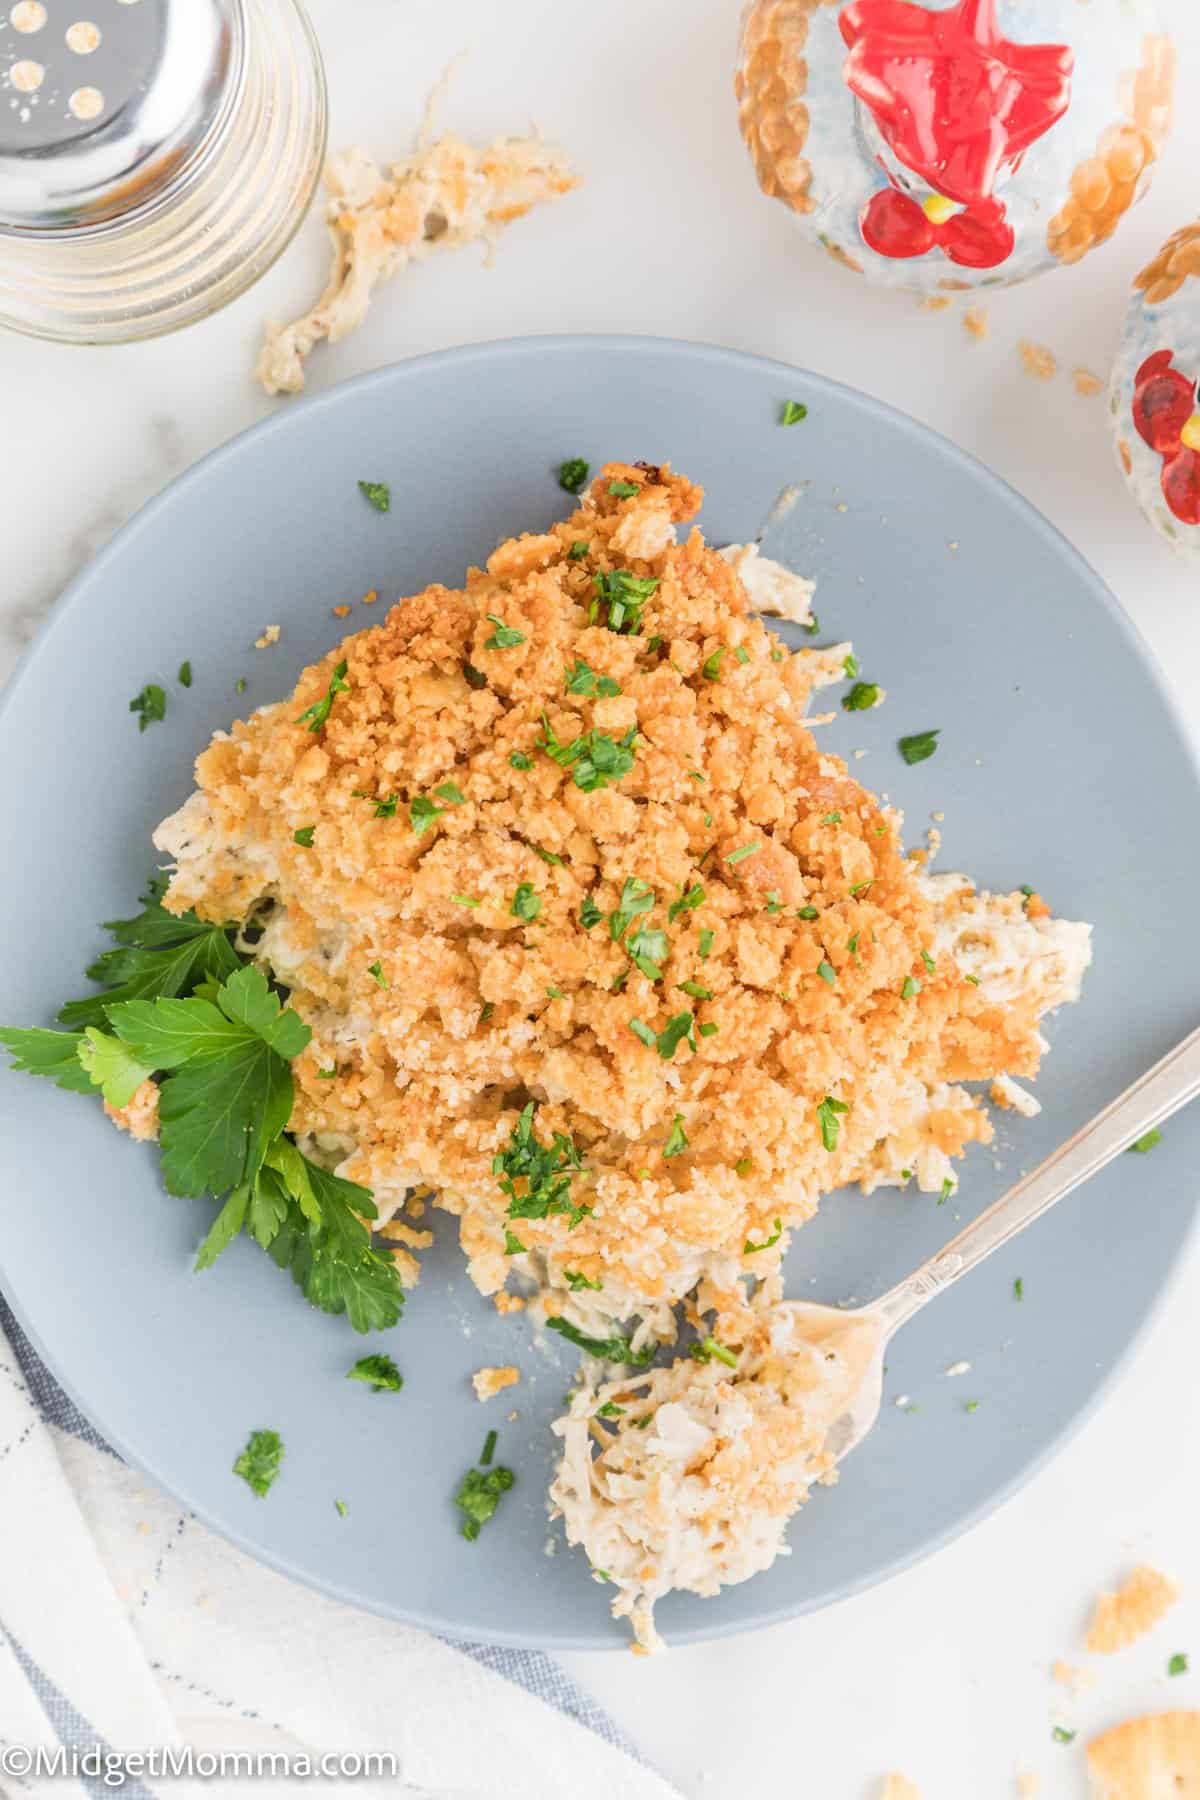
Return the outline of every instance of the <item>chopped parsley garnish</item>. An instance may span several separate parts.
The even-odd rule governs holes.
[[[702,664],[701,673],[704,679],[711,682],[719,682],[721,663],[726,652],[725,647],[721,647],[712,653]]]
[[[605,914],[590,894],[585,896],[580,909],[580,922],[583,928],[589,931],[602,921]]]
[[[490,1002],[484,1002],[479,1015],[479,1022],[484,1023],[488,1022],[494,1014],[495,1008],[494,1003]]]
[[[718,1023],[710,1021],[700,1024],[697,1028],[700,1037],[706,1038],[717,1034],[719,1030]]]
[[[298,716],[295,723],[307,723],[308,730],[314,733],[323,729],[329,718],[335,697],[339,694],[349,691],[349,685],[346,679],[348,663],[344,658],[336,666],[325,694]]]
[[[594,576],[595,595],[589,612],[590,622],[596,623],[601,607],[607,608],[605,623],[614,632],[635,635],[640,631],[642,609],[658,588],[660,577],[638,577],[625,570],[616,570]]]
[[[247,686],[246,678],[239,677],[235,685],[235,691],[240,695],[245,693]]]
[[[821,820],[822,825],[836,825],[842,822],[843,815],[841,811],[835,810],[824,816]]]
[[[634,497],[642,491],[639,484],[616,480],[609,483],[608,492],[610,496],[624,499]]]
[[[1069,1744],[1074,1740],[1077,1734],[1075,1730],[1069,1730],[1059,1725],[1054,1725],[1052,1732],[1052,1737],[1055,1742],[1062,1744]]]
[[[840,1117],[849,1111],[849,1105],[827,1095],[817,1108],[817,1114],[823,1145],[827,1152],[835,1152],[838,1146],[840,1130]]]
[[[377,960],[368,966],[368,972],[380,987],[384,989],[389,988],[389,983],[382,970],[381,961]]]
[[[818,616],[813,611],[810,615],[809,623],[805,624],[803,628],[808,635],[817,635],[820,630],[820,625]]]
[[[1130,1152],[1137,1153],[1147,1153],[1155,1148],[1162,1140],[1162,1132],[1156,1129],[1152,1129],[1134,1142],[1128,1147]]]
[[[810,905],[798,910],[797,916],[802,919],[808,921],[816,920],[820,916],[818,909]]]
[[[669,945],[666,932],[660,928],[650,928],[640,925],[626,940],[626,950],[634,964],[642,974],[653,982],[662,979],[662,964],[668,955]]]
[[[971,974],[967,974],[963,977],[968,983],[977,987],[980,986],[980,979],[977,975]]]
[[[749,653],[744,646],[739,644],[735,647],[734,654],[738,663],[744,665],[749,661]]]
[[[783,405],[779,422],[783,427],[791,426],[806,419],[808,414],[808,407],[803,403],[788,399]]]
[[[191,660],[185,660],[179,667],[177,678],[178,683],[185,688],[192,687],[193,675]]]
[[[434,790],[436,795],[451,805],[461,805],[466,803],[465,797],[454,781],[445,781]]]
[[[509,1198],[508,1217],[540,1221],[552,1216],[568,1216],[572,1230],[590,1210],[575,1203],[571,1196],[571,1180],[584,1169],[581,1157],[571,1138],[557,1131],[548,1145],[540,1142],[534,1131],[536,1101],[527,1103],[513,1128],[508,1147],[493,1157],[493,1173],[500,1177],[499,1187]]]
[[[707,960],[712,950],[715,933],[711,928],[702,928],[698,935],[698,952],[700,960]]]
[[[817,969],[818,976],[830,986],[836,986],[837,979],[836,972],[830,963],[823,958],[819,963]]]
[[[1015,1301],[1019,1302],[1023,1301],[1024,1295],[1024,1289],[1023,1278],[1017,1277],[1013,1283],[1013,1296]]]
[[[139,715],[139,732],[144,732],[150,724],[165,719],[166,709],[166,697],[164,689],[159,685],[151,683],[146,685],[134,699],[130,701],[128,710]]]
[[[857,680],[842,700],[843,709],[852,712],[868,710],[879,704],[881,690],[877,684]]]
[[[966,1413],[973,1414],[978,1410],[980,1403],[976,1398],[966,1402],[964,1409]]]
[[[594,792],[620,780],[634,768],[634,746],[637,735],[637,726],[632,727],[618,740],[595,728],[566,745],[560,742],[543,712],[543,733],[536,745],[562,767],[570,769],[574,785],[585,793]]]
[[[465,1515],[460,1534],[469,1541],[476,1541],[483,1525],[490,1521],[496,1512],[501,1497],[515,1485],[515,1476],[511,1470],[499,1464],[483,1471],[475,1467],[466,1473],[455,1497],[455,1503]]]
[[[334,1503],[339,1517],[343,1517],[347,1516],[348,1508],[346,1502],[341,1499],[336,1499]]]
[[[498,1432],[492,1428],[486,1435],[482,1452],[480,1458],[480,1466],[487,1467],[492,1464],[498,1440]]]
[[[692,998],[703,1001],[707,1001],[713,998],[713,992],[694,980],[687,980],[679,984],[680,990],[686,993]]]
[[[592,1280],[579,1271],[564,1271],[564,1277],[568,1287],[572,1292],[576,1292],[585,1290],[602,1291],[603,1283],[600,1279]]]
[[[233,1472],[242,1478],[258,1497],[265,1497],[280,1473],[285,1448],[278,1433],[273,1430],[257,1430],[252,1432],[245,1447],[233,1465]]]
[[[689,1141],[683,1129],[683,1115],[675,1113],[671,1130],[663,1149],[663,1159],[669,1159],[681,1155],[689,1146]]]
[[[560,999],[565,997],[563,991],[556,986],[549,986],[545,989],[547,997],[554,999]]]
[[[564,866],[564,858],[552,852],[537,844],[530,843],[528,847],[541,860],[550,866]]]
[[[481,690],[487,687],[487,676],[474,665],[468,662],[463,667],[464,678],[472,689]]]
[[[530,883],[522,883],[517,887],[510,908],[510,914],[526,923],[532,923],[538,916],[541,910],[541,899]]]
[[[628,877],[624,882],[617,909],[609,915],[609,931],[611,939],[616,942],[625,934],[634,918],[650,912],[655,904],[655,894],[653,889],[638,877]]]
[[[713,1337],[708,1336],[690,1346],[689,1354],[693,1360],[706,1363],[716,1360],[729,1367],[736,1369],[738,1360],[736,1354]]]
[[[934,973],[936,966],[936,960],[932,954],[926,949],[922,948],[920,952],[921,958],[925,968],[930,973]]]
[[[842,666],[845,677],[852,680],[859,675],[860,671],[858,660],[854,653],[850,652],[844,657]]]
[[[608,1419],[612,1419],[622,1416],[626,1409],[611,1401],[607,1401],[597,1409],[596,1417]]]
[[[898,741],[901,754],[905,762],[910,765],[917,764],[931,757],[938,747],[940,727],[923,732],[903,737]]]
[[[504,1255],[509,1256],[524,1254],[527,1250],[527,1246],[506,1226],[505,1232]]]
[[[685,912],[696,910],[704,902],[706,895],[703,886],[696,884],[680,894],[668,907],[668,921],[672,923]]]
[[[451,896],[452,903],[458,906],[469,909],[479,909],[483,903],[479,899],[468,895],[456,894]]]
[[[870,889],[874,884],[874,877],[855,884],[851,885],[849,892],[851,896],[856,898]]]
[[[397,813],[399,802],[399,796],[395,791],[382,799],[360,790],[352,790],[352,797],[365,799],[373,803],[373,818],[394,818]],[[438,809],[434,809],[435,817]]]
[[[854,961],[857,966],[861,966],[861,957],[859,948],[860,933],[856,932],[847,940],[847,948]]]
[[[546,1318],[546,1325],[585,1353],[603,1360],[645,1368],[652,1362],[657,1351],[657,1345],[651,1342],[638,1351],[632,1349],[630,1340],[616,1335],[606,1339],[597,1338],[584,1333],[561,1316]]]
[[[621,694],[620,685],[612,678],[606,675],[597,675],[585,661],[577,659],[572,669],[563,671],[566,692],[587,697],[615,697]]]
[[[724,860],[730,865],[735,865],[758,853],[762,848],[762,843],[752,843],[740,847],[729,853]]]
[[[939,1206],[945,1204],[954,1193],[956,1184],[952,1178],[948,1177],[943,1180],[938,1201]]]
[[[658,1055],[665,1060],[672,1060],[679,1044],[686,1039],[694,1053],[696,1048],[694,1033],[694,1015],[690,1012],[684,1012],[673,1016],[657,1037],[656,1044]]]
[[[765,910],[771,915],[776,915],[782,911],[782,907],[777,890],[769,890],[767,893],[767,902]]]
[[[577,561],[586,558],[590,549],[590,545],[587,541],[577,540],[572,543],[568,553],[569,560]]]
[[[920,994],[922,984],[917,978],[909,976],[905,979],[901,991],[901,998],[910,999]]]
[[[1189,1663],[1187,1653],[1175,1653],[1170,1657],[1167,1667],[1168,1676],[1175,1677],[1188,1673]]]
[[[738,1159],[734,1166],[735,1173],[741,1178],[745,1178],[753,1172],[754,1165],[753,1158],[748,1155]]]
[[[634,1018],[630,1020],[630,1027],[633,1032],[646,1047],[654,1049],[657,1044],[657,1037],[654,1031],[640,1019]]]
[[[488,621],[495,627],[492,636],[485,640],[484,648],[490,650],[506,649],[518,646],[526,641],[525,634],[518,629],[509,626],[501,617],[489,612],[486,616]]]
[[[744,1243],[743,1255],[751,1255],[772,1247],[778,1242],[782,1234],[782,1221],[776,1217],[773,1222],[773,1233],[761,1243],[755,1245],[748,1240]]]
[[[532,769],[534,765],[533,758],[523,752],[518,751],[511,754],[509,759],[511,767],[517,770],[524,771]]]
[[[293,834],[293,842],[300,847],[309,848],[313,847],[315,828],[315,824],[297,829]]]
[[[383,514],[389,513],[390,507],[390,486],[386,483],[359,480],[358,484],[359,490],[375,510]]]
[[[403,1378],[393,1359],[388,1354],[376,1353],[359,1359],[347,1373],[347,1379],[359,1381],[368,1384],[374,1392],[399,1392],[403,1385]]]
[[[581,491],[589,476],[590,466],[587,461],[581,458],[572,458],[564,461],[560,466],[558,474],[559,485],[568,493],[577,494]]]

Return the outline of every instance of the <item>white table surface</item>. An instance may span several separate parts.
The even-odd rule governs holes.
[[[735,0],[608,0],[601,6],[525,0],[310,0],[330,68],[334,146],[362,141],[383,160],[407,146],[428,89],[455,51],[469,50],[440,117],[468,136],[523,129],[530,117],[567,147],[587,181],[581,193],[514,226],[489,271],[472,251],[436,259],[384,292],[360,334],[311,360],[311,390],[403,356],[483,338],[562,331],[627,331],[707,340],[788,360],[862,387],[947,433],[1031,498],[1089,557],[1147,636],[1199,734],[1200,566],[1187,567],[1140,521],[1114,466],[1102,400],[1077,397],[1066,373],[1045,387],[1024,376],[1014,346],[1025,335],[1106,374],[1134,270],[1198,209],[1194,171],[1200,161],[1200,15],[1193,0],[1163,0],[1182,51],[1182,114],[1151,194],[1111,243],[1083,264],[991,299],[991,338],[974,344],[951,313],[925,314],[909,298],[873,290],[800,242],[784,210],[760,197],[736,132],[731,90]],[[1048,1797],[1083,1795],[1081,1742],[1088,1731],[1139,1710],[1200,1703],[1200,1540],[1196,1528],[1200,1458],[1194,1371],[1200,1362],[1199,1253],[1194,1249],[1149,1334],[1106,1404],[1046,1472],[968,1537],[876,1591],[789,1626],[671,1654],[654,1662],[613,1654],[564,1659],[685,1794],[864,1800],[889,1766],[920,1780],[927,1800],[997,1800],[1013,1794],[1018,1764],[1042,1770]],[[117,350],[70,350],[0,337],[5,430],[1,508],[0,673],[6,673],[67,578],[140,504],[196,458],[275,409],[249,380],[262,316],[296,311],[324,277],[325,238],[311,223],[278,268],[228,312],[181,336]],[[1099,1684],[1079,1702],[1050,1685],[1048,1662],[1078,1652],[1090,1595],[1143,1556],[1177,1574],[1185,1602],[1148,1643],[1101,1668]],[[1191,1648],[1195,1675],[1167,1681],[1167,1655]],[[1081,1732],[1069,1749],[1050,1741],[1057,1717]]]

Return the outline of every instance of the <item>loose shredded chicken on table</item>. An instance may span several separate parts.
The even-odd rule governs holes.
[[[324,177],[330,195],[326,215],[334,252],[327,286],[312,310],[290,324],[269,323],[254,373],[269,394],[301,392],[305,383],[304,361],[319,341],[337,342],[364,321],[375,287],[437,251],[481,241],[492,247],[504,227],[539,204],[564,195],[579,184],[563,154],[534,136],[499,139],[488,148],[476,148],[450,133],[431,143],[422,141],[413,152],[383,173],[362,148],[353,148],[330,159]]]

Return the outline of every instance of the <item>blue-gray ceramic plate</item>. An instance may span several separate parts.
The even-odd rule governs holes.
[[[854,638],[865,674],[887,686],[886,705],[828,726],[828,742],[908,814],[910,842],[944,811],[942,862],[994,886],[1034,883],[1060,913],[1095,922],[1095,962],[1081,1003],[1050,1023],[1039,1120],[1002,1122],[996,1152],[973,1152],[951,1207],[915,1193],[839,1194],[797,1238],[787,1271],[793,1292],[835,1300],[874,1295],[927,1254],[1196,1024],[1200,939],[1178,928],[1181,907],[1200,890],[1200,790],[1184,733],[1144,648],[1095,575],[1030,506],[945,441],[857,393],[788,367],[686,343],[601,338],[522,341],[445,353],[385,370],[288,409],[211,456],[148,507],[72,586],[6,696],[0,721],[0,840],[9,848],[0,901],[4,1021],[47,1024],[103,941],[97,922],[129,914],[152,864],[150,829],[188,794],[193,755],[236,714],[280,695],[344,631],[381,617],[356,604],[369,588],[387,599],[462,575],[513,530],[542,528],[568,504],[554,477],[563,457],[669,460],[707,488],[703,523],[714,542],[754,537],[785,484],[801,495],[765,548],[816,579],[823,636]],[[190,1269],[212,1208],[164,1195],[153,1150],[132,1145],[79,1098],[4,1072],[2,1283],[20,1319],[65,1386],[114,1446],[206,1520],[264,1561],[348,1601],[452,1633],[511,1644],[590,1648],[623,1642],[600,1589],[545,1516],[553,1419],[574,1371],[568,1346],[536,1347],[519,1317],[501,1319],[464,1279],[452,1219],[435,1214],[437,1240],[400,1326],[367,1346],[343,1322],[311,1311],[287,1278],[245,1240],[204,1276]],[[660,1609],[665,1634],[679,1642],[777,1620],[876,1581],[954,1535],[1030,1475],[1094,1401],[1161,1294],[1191,1222],[1200,1149],[1200,1114],[1180,1116],[1154,1154],[1124,1158],[910,1327],[890,1355],[889,1395],[911,1394],[916,1412],[885,1406],[879,1429],[792,1526],[792,1558],[712,1601],[676,1596]],[[493,1423],[518,1484],[476,1544],[463,1541],[451,1497]],[[230,1469],[254,1427],[275,1427],[287,1443],[283,1476],[261,1500]],[[366,1347],[391,1351],[406,1376],[401,1395],[376,1396],[344,1374]],[[483,1408],[468,1384],[478,1366],[519,1363],[521,1386]],[[148,680],[168,687],[168,718],[140,736],[128,700]],[[895,739],[937,726],[937,756],[908,769]],[[358,493],[359,478],[391,483],[391,513],[377,516]],[[786,398],[808,404],[802,425],[778,427]],[[943,1379],[948,1363],[970,1360],[970,1384]],[[271,623],[283,627],[274,649],[252,648]],[[173,680],[185,657],[195,670],[190,691]]]

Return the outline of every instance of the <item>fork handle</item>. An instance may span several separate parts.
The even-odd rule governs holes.
[[[870,1309],[882,1316],[889,1334],[910,1319],[927,1303],[972,1270],[1140,1138],[1200,1094],[1200,1028],[1167,1055],[925,1263],[878,1300]]]

